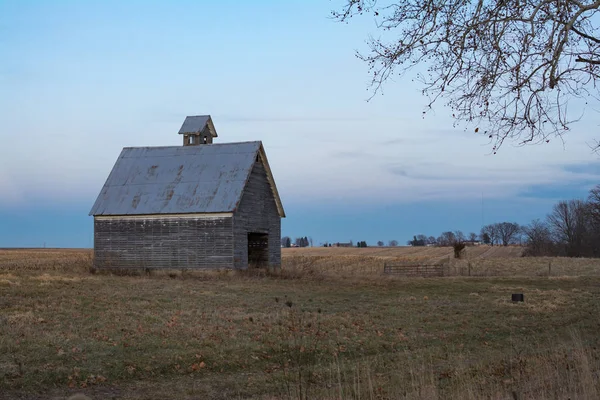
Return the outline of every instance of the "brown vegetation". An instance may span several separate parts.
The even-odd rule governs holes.
[[[470,399],[597,398],[600,388],[597,377],[600,372],[598,326],[600,283],[597,265],[582,259],[552,259],[552,279],[542,275],[546,259],[521,258],[471,257],[452,261],[456,268],[471,261],[473,271],[508,275],[503,277],[462,277],[411,279],[381,276],[381,260],[399,256],[370,254],[368,249],[340,249],[348,254],[335,254],[335,248],[314,256],[315,249],[284,251],[283,272],[227,272],[193,273],[181,271],[123,276],[89,273],[90,251],[0,251],[0,398],[31,399],[50,398],[65,399],[79,391],[94,399],[210,398],[359,399]],[[436,249],[427,255],[446,259],[453,249]],[[511,293],[525,293],[525,303],[511,303]]]
[[[283,257],[298,255],[307,256],[367,256],[417,259],[441,259],[453,256],[453,250],[451,246],[444,247],[430,246],[402,246],[398,247],[372,247],[360,248],[354,247],[350,248],[334,247],[291,248],[282,249]],[[519,246],[496,246],[479,245],[475,246],[467,246],[467,252],[471,258],[506,258],[521,257],[523,253],[523,247]]]

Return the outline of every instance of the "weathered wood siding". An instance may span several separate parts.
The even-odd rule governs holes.
[[[115,217],[94,219],[94,263],[95,267],[128,268],[228,268],[233,267],[233,234],[232,217],[207,218],[203,217],[154,217],[148,218],[139,217],[133,218],[121,218]]]
[[[269,266],[281,266],[281,219],[278,213],[275,199],[262,162],[256,160],[249,179],[245,188],[238,208],[233,217],[234,235],[234,263],[236,268],[248,268],[248,232],[268,233],[269,258]]]

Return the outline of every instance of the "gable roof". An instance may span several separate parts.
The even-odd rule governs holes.
[[[245,187],[257,157],[263,162],[280,217],[286,217],[261,142],[249,142],[229,143],[191,146],[143,147],[127,147],[122,150],[91,210],[89,215],[129,215],[234,212],[239,204]]]
[[[181,134],[200,133],[206,129],[208,129],[212,137],[218,137],[218,136],[210,115],[200,115],[196,116],[187,116],[184,121],[178,133]]]

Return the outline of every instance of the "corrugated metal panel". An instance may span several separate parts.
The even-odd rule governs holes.
[[[91,210],[89,215],[133,215],[171,213],[199,213],[232,212],[239,201],[261,145],[260,141],[250,142],[186,146],[124,148]]]
[[[179,131],[179,134],[198,133],[202,132],[207,126],[213,137],[217,137],[216,131],[212,122],[210,115],[200,115],[198,116],[187,116],[184,121]]]

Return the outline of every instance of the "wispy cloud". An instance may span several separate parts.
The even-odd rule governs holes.
[[[395,139],[384,140],[377,143],[378,144],[385,146],[395,145],[400,144],[405,144],[410,141],[404,138],[397,138]]]
[[[594,161],[595,162],[590,162],[564,165],[563,168],[565,171],[570,172],[577,174],[591,174],[600,177],[600,162]]]
[[[305,115],[306,116],[279,116],[275,117],[271,116],[264,116],[256,115],[258,116],[230,115],[222,115],[216,114],[214,118],[224,122],[299,122],[303,123],[318,122],[335,122],[358,121],[369,121],[371,118],[352,116],[328,116],[330,117]]]
[[[597,131],[595,124],[577,124],[566,146],[554,142],[540,147],[516,148],[507,145],[498,155],[490,156],[489,140],[472,132],[454,128],[443,107],[422,119],[425,98],[415,99],[418,89],[411,81],[392,82],[385,95],[366,103],[364,65],[352,57],[357,38],[365,32],[344,33],[318,21],[308,34],[319,41],[306,41],[306,19],[298,17],[299,10],[314,16],[315,6],[290,6],[281,2],[282,17],[267,21],[258,28],[244,18],[248,11],[263,13],[268,7],[261,4],[236,8],[235,23],[218,3],[210,7],[187,5],[210,16],[201,28],[193,24],[193,11],[183,15],[178,7],[147,7],[148,18],[132,19],[122,12],[116,20],[110,6],[81,7],[75,20],[60,7],[26,8],[15,1],[0,28],[12,32],[4,38],[11,63],[1,68],[7,75],[8,89],[0,91],[0,137],[7,145],[0,148],[0,204],[34,202],[41,198],[57,202],[75,199],[92,204],[123,146],[181,145],[178,130],[187,114],[212,114],[219,135],[217,143],[262,139],[283,200],[317,204],[332,198],[339,203],[372,202],[400,204],[434,198],[443,200],[468,198],[482,193],[499,198],[520,196],[532,187],[589,182],[597,177],[593,156],[587,144]],[[207,38],[204,52],[189,52],[197,34]],[[134,41],[125,45],[120,38],[131,32],[146,32]],[[239,45],[240,34],[248,41],[239,53],[226,50]],[[10,78],[14,73],[30,74],[25,81]],[[123,6],[133,16],[140,11],[133,6]],[[173,62],[173,56],[185,54],[185,62]],[[147,34],[153,39],[153,47],[146,46]],[[37,23],[25,26],[20,22],[33,20]],[[159,25],[165,27],[159,35],[154,28]]]
[[[362,151],[355,150],[351,150],[349,151],[343,151],[335,152],[331,153],[331,157],[335,158],[352,159],[371,159],[376,157],[376,155],[371,153]]]

